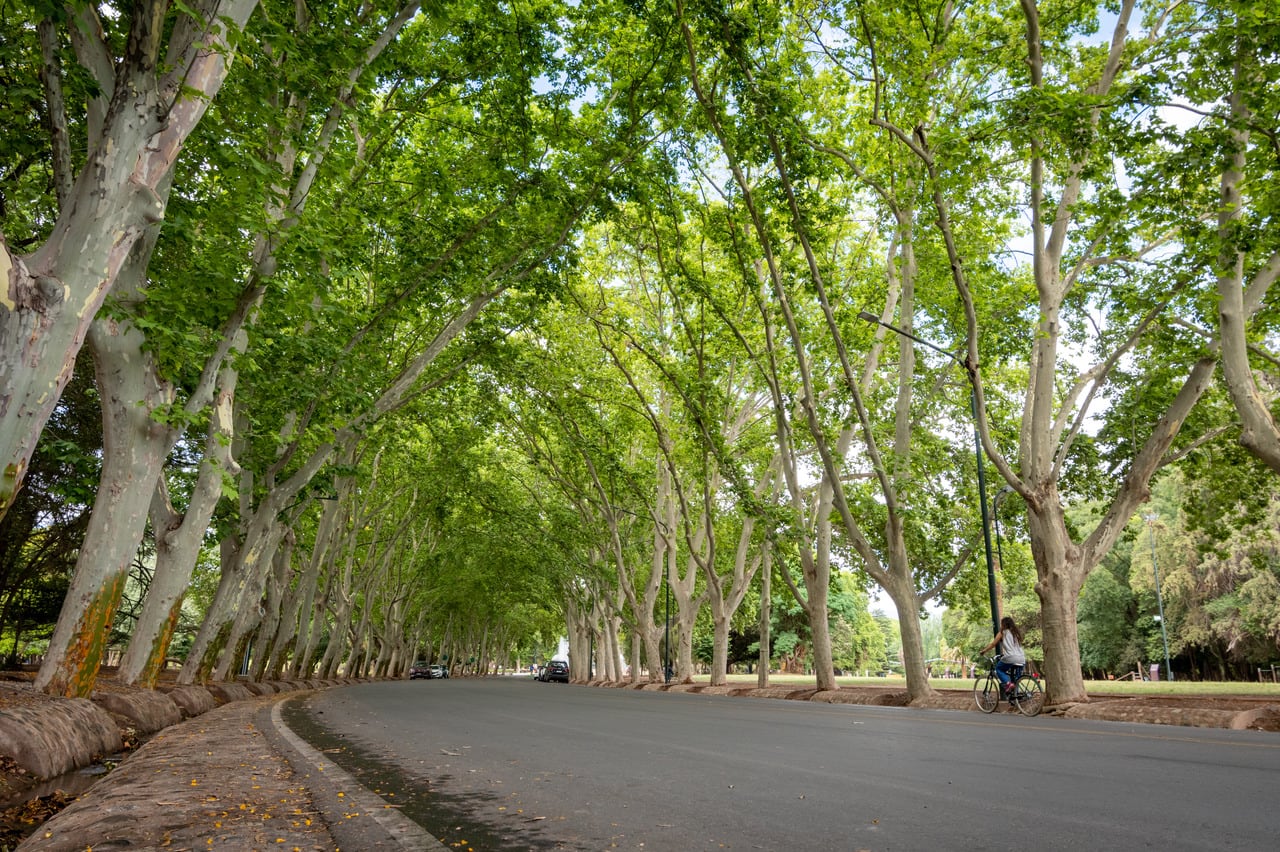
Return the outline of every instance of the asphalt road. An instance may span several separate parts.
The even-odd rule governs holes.
[[[451,848],[479,850],[621,849],[670,850],[754,849],[777,850],[1280,850],[1280,738],[1274,734],[1088,722],[974,713],[846,706],[535,683],[524,677],[373,683],[321,692],[284,713],[292,728]]]

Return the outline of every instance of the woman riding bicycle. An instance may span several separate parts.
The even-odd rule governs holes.
[[[979,652],[985,654],[999,644],[1000,650],[996,667],[996,672],[1006,693],[1011,691],[1015,682],[1026,664],[1026,655],[1022,645],[1023,635],[1011,617],[1006,616],[1001,619],[1001,628],[992,641]]]

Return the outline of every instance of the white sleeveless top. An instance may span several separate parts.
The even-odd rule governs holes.
[[[1002,661],[1014,665],[1026,665],[1026,658],[1024,650],[1011,631],[1005,629],[1002,633],[1000,645],[1002,658]]]

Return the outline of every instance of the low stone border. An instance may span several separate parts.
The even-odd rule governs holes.
[[[90,764],[95,757],[120,751],[123,747],[119,728],[109,713],[87,699],[78,698],[57,700],[37,705],[17,707],[0,713],[0,754],[9,756],[23,769],[37,779],[47,779]]]
[[[1069,707],[1059,715],[1065,718],[1104,721],[1137,722],[1151,724],[1212,728],[1241,729],[1247,728],[1247,723],[1236,727],[1237,717],[1256,715],[1258,710],[1249,711],[1151,706],[1141,701],[1113,700],[1076,704]]]
[[[175,687],[166,692],[170,699],[174,701],[185,718],[191,718],[207,712],[215,708],[218,704],[211,692],[205,686],[189,685]]]
[[[148,691],[136,692],[101,692],[93,695],[92,701],[113,715],[125,719],[138,733],[149,734],[178,723],[182,720],[182,714],[178,706],[170,696],[160,692]]]
[[[886,706],[903,707],[908,706],[908,697],[906,691],[897,691],[873,693],[867,692],[853,692],[845,690],[828,690],[815,693],[809,700],[823,703],[874,706]]]
[[[220,705],[233,701],[246,700],[254,696],[247,686],[238,682],[213,682],[206,686]]]
[[[251,693],[256,696],[271,695],[276,694],[280,691],[275,684],[268,682],[246,682],[242,685]]]
[[[910,706],[920,708],[946,710],[978,710],[973,694],[966,694],[962,696],[939,694],[908,704],[905,689],[901,694],[902,702],[891,706]]]
[[[100,758],[123,750],[123,732],[128,728],[147,736],[231,702],[286,692],[324,688],[358,681],[343,679],[312,679],[260,682],[214,682],[207,685],[170,686],[159,690],[100,689],[89,699],[50,698],[35,704],[14,706],[0,712],[0,756],[8,756],[34,780],[45,780],[88,765]]]

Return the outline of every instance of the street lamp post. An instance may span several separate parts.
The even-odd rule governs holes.
[[[971,412],[973,418],[980,510],[982,524],[993,635],[1000,631],[1000,613],[992,548],[991,521],[988,506],[984,467],[985,458],[982,447],[978,416],[976,388],[970,374],[971,395]],[[897,326],[887,323],[867,311],[861,311],[858,316],[865,321],[880,326],[949,358],[968,373],[966,364],[954,354]]]
[[[1148,524],[1149,537],[1154,576],[1155,588],[1165,661],[1166,676],[1169,681],[1173,681],[1174,677],[1171,666],[1167,637],[1167,631],[1163,612],[1161,588],[1155,548],[1155,533],[1154,522],[1158,519],[1158,515],[1154,513],[1143,515]]]

